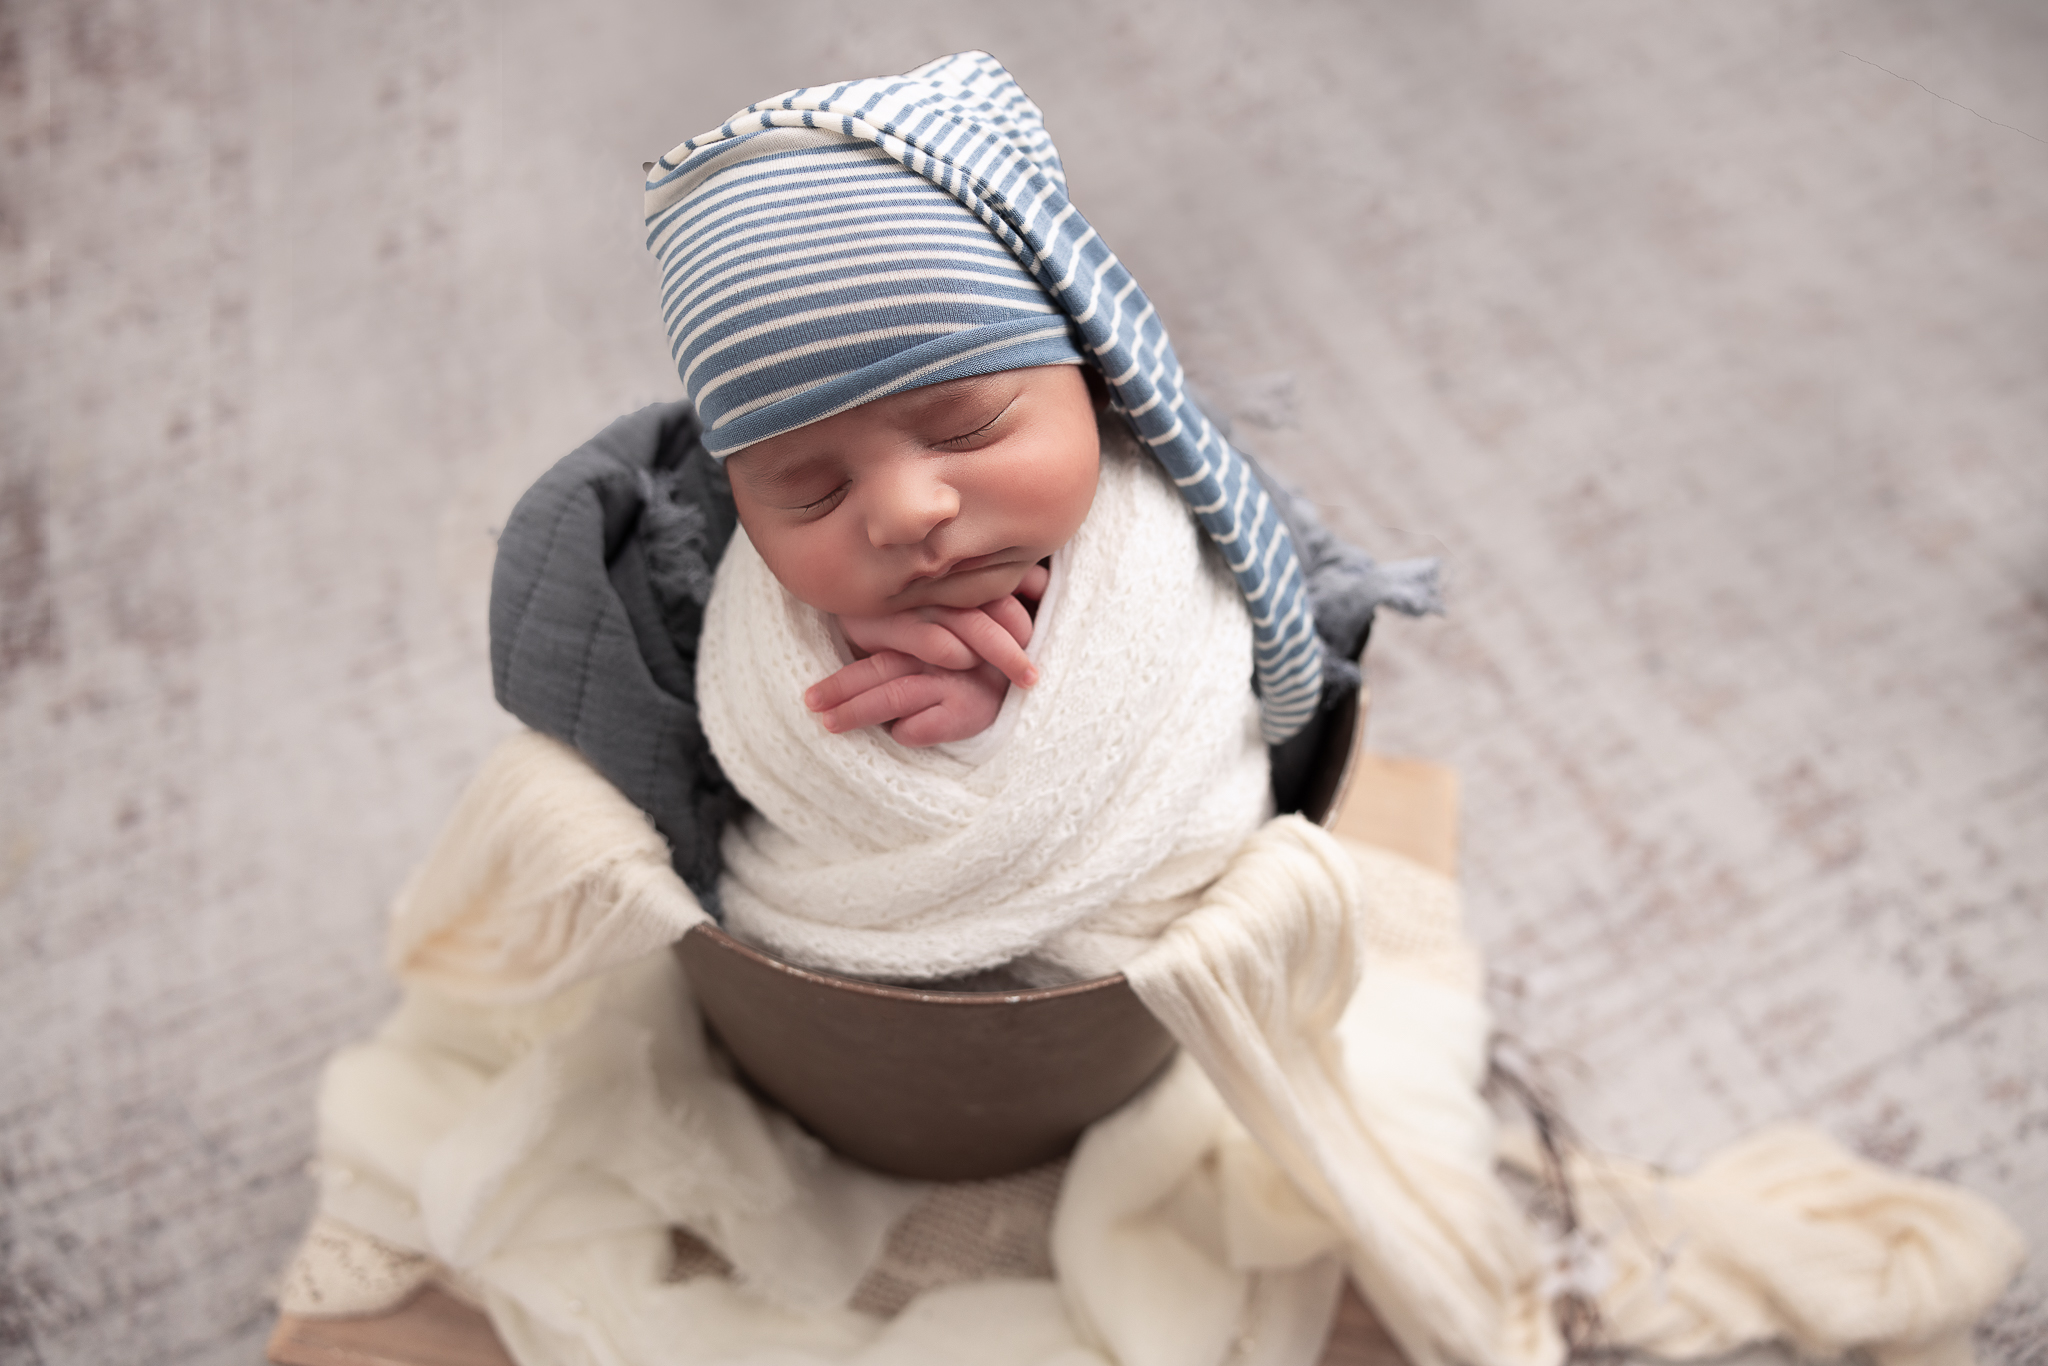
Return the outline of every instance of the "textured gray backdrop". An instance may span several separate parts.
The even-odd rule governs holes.
[[[1590,1137],[1679,1165],[1774,1117],[1810,1117],[1867,1153],[1985,1191],[2048,1243],[2048,89],[2048,8],[2036,3],[1349,3],[713,4],[171,1],[0,8],[0,1361],[253,1363],[269,1318],[262,1291],[308,1211],[312,1089],[322,1055],[371,1026],[393,998],[379,965],[380,909],[506,721],[490,700],[482,623],[494,528],[528,480],[615,413],[675,392],[637,238],[639,165],[755,97],[983,45],[1007,61],[1046,109],[1082,207],[1134,268],[1248,445],[1304,484],[1346,532],[1386,553],[1444,553],[1457,579],[1450,621],[1389,625],[1374,648],[1375,743],[1456,763],[1466,777],[1471,914],[1492,954],[1499,1013]],[[1980,1341],[1991,1363],[2048,1361],[2048,1273],[2034,1269],[2000,1305]]]

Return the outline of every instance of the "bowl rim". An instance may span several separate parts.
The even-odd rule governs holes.
[[[719,947],[779,973],[825,987],[877,998],[931,1005],[974,1006],[1026,1004],[1075,996],[1115,987],[1126,979],[1121,971],[1102,977],[1050,987],[986,990],[950,990],[890,984],[843,976],[823,970],[800,966],[736,939],[721,927],[707,920],[692,927],[689,934],[701,933]]]

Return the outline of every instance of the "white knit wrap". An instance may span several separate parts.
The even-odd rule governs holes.
[[[718,569],[699,650],[698,687],[704,729],[724,770],[756,810],[726,832],[721,897],[731,932],[794,961],[856,975],[903,981],[953,976],[1028,956],[1080,977],[1113,970],[1191,906],[1270,811],[1267,758],[1252,690],[1252,635],[1243,598],[1165,475],[1106,423],[1101,480],[1088,519],[1057,555],[1029,648],[1042,680],[1028,692],[1013,687],[991,732],[958,745],[908,750],[876,728],[832,736],[802,704],[802,691],[852,659],[829,618],[796,600],[775,580],[742,530]]]

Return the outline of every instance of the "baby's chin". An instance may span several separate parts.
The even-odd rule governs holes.
[[[897,605],[888,610],[902,610],[909,607],[934,606],[973,608],[1014,593],[1034,561],[1023,559],[1015,563],[1003,563],[950,574],[941,579],[917,581],[896,597]]]
[[[878,617],[924,607],[976,608],[1015,592],[1033,562],[1028,560],[1018,563],[1005,563],[949,574],[942,578],[916,580],[895,595],[872,600],[837,600],[831,604],[820,602],[810,604],[819,609],[843,617]]]

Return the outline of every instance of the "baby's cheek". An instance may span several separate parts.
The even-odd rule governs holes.
[[[1064,447],[1059,457],[1040,469],[1027,494],[1033,502],[1040,531],[1040,544],[1055,548],[1064,545],[1079,528],[1089,512],[1099,481],[1099,446],[1094,445],[1091,427],[1089,444],[1083,448]]]
[[[794,597],[817,610],[839,616],[877,616],[887,609],[874,597],[867,570],[857,553],[850,553],[834,536],[792,534],[784,529],[770,534],[766,541],[749,533],[769,570]]]

